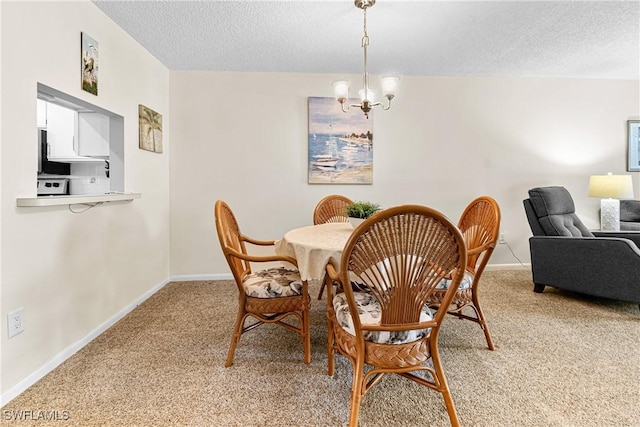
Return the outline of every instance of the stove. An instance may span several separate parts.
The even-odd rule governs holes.
[[[37,181],[37,196],[52,195],[69,195],[69,178],[39,178]]]

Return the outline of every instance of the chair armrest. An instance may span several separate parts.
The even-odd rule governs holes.
[[[340,281],[340,278],[338,273],[335,268],[332,264],[327,264],[326,269],[327,273],[331,279],[331,280],[336,281]]]
[[[270,246],[275,245],[275,240],[266,240],[268,241],[255,239],[245,235],[241,235],[240,238],[245,241],[252,244],[262,246]]]
[[[479,254],[491,248],[495,248],[495,242],[490,242],[483,245],[473,248],[467,250],[467,255],[470,256]]]
[[[563,257],[567,256],[571,257],[575,254],[583,253],[582,257],[588,252],[596,250],[599,258],[606,259],[614,255],[640,257],[640,248],[632,239],[617,237],[577,237],[555,236],[533,236],[529,239],[531,244],[541,248],[559,249],[563,253],[554,253],[551,255]]]
[[[330,264],[327,264],[326,269],[326,274],[324,280],[325,280],[327,295],[327,304],[328,308],[332,303],[333,297],[333,285],[332,287],[333,282],[337,282],[342,286],[339,274],[336,270],[334,266]]]
[[[609,237],[621,238],[628,239],[632,241],[640,248],[640,231],[616,231],[618,232],[610,231],[593,231],[592,234],[598,238]]]
[[[295,259],[291,257],[282,255],[271,255],[261,256],[246,254],[244,254],[233,249],[229,248],[228,251],[228,255],[247,261],[252,262],[269,262],[280,261],[287,262],[297,267],[297,263]]]

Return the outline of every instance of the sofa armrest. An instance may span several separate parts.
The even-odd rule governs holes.
[[[620,231],[616,232],[610,231],[592,231],[593,235],[599,238],[621,238],[630,240],[635,243],[636,247],[637,245],[640,249],[640,231]]]

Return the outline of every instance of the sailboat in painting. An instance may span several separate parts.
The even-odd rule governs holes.
[[[327,147],[327,152],[324,154],[318,154],[314,155],[311,164],[314,166],[322,168],[334,168],[341,159],[336,155],[337,147],[337,142],[333,134],[331,121],[329,125],[330,130],[330,134],[328,139],[325,143]]]

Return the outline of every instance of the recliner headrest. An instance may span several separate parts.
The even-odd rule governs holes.
[[[592,237],[593,235],[584,225],[575,213],[575,206],[572,197],[566,188],[559,186],[533,188],[528,192],[533,209],[546,235],[551,236],[567,236],[580,237],[578,236]]]
[[[554,186],[552,187],[540,187],[529,190],[529,196],[534,209],[538,217],[544,217],[550,215],[554,215],[575,213],[575,205],[571,196],[566,187]]]

